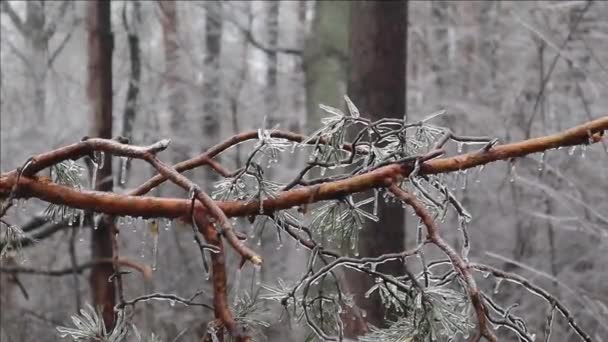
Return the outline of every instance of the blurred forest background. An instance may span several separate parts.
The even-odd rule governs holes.
[[[122,135],[138,145],[146,145],[167,137],[173,141],[162,157],[172,162],[184,160],[238,132],[266,127],[309,133],[320,126],[320,103],[343,108],[343,96],[348,90],[351,55],[356,49],[348,35],[367,28],[351,18],[353,3],[346,1],[132,1],[112,1],[111,28],[114,38],[113,63],[113,136]],[[372,113],[377,117],[388,114],[415,120],[441,109],[448,110],[438,121],[459,134],[492,136],[504,143],[554,133],[608,113],[608,1],[408,1],[403,21],[408,23],[403,41],[406,47],[406,105],[400,113]],[[477,174],[454,175],[454,189],[474,217],[470,228],[472,243],[471,257],[523,274],[561,298],[598,342],[608,336],[608,167],[605,146],[597,144],[520,158],[513,168],[506,162],[493,163]],[[0,9],[1,172],[19,167],[29,156],[74,142],[91,133],[94,121],[87,99],[87,15],[85,1],[2,1]],[[59,341],[54,326],[68,324],[70,316],[91,297],[85,274],[78,277],[0,274],[1,341]],[[158,264],[152,279],[145,282],[137,272],[125,277],[126,294],[131,297],[152,291],[190,296],[201,287],[200,262],[190,229],[169,222],[175,229],[161,231]],[[140,331],[155,332],[163,341],[194,339],[207,329],[200,318],[206,309],[156,302],[137,307],[135,321]],[[24,250],[24,260],[14,260],[14,265],[56,270],[70,265],[70,244],[81,261],[91,260],[91,233],[65,227]],[[288,241],[278,249],[275,233],[260,232],[258,249],[266,261],[262,274],[262,283],[294,279],[302,268],[305,251]],[[525,313],[533,327],[540,330],[547,314],[535,297],[504,283],[495,289],[500,298],[519,305],[516,312]],[[121,234],[121,252],[133,259],[151,263],[151,235],[137,222]],[[129,163],[124,183],[118,178],[124,159],[113,162],[115,191],[126,192],[155,174],[145,163]],[[268,308],[268,341],[300,340],[302,327],[285,330],[278,308]],[[34,231],[52,223],[40,221],[45,205],[32,199],[12,217],[15,222]],[[296,157],[271,170],[278,181],[288,181],[305,161]],[[248,152],[244,147],[232,150],[221,162],[231,168],[241,165]],[[213,175],[198,171],[186,175],[210,191],[215,180]],[[416,220],[406,217],[405,246],[414,246]],[[179,189],[164,184],[154,194],[184,196]],[[576,340],[564,327],[552,337],[554,341]],[[445,232],[457,243],[457,231]],[[481,286],[491,289],[495,284],[489,281]],[[558,329],[568,323],[557,320]]]

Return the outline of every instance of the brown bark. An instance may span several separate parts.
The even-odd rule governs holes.
[[[88,77],[87,92],[92,112],[93,126],[90,134],[103,138],[112,138],[112,59],[113,39],[110,22],[111,8],[109,1],[90,1],[87,5],[88,53]],[[108,280],[114,272],[112,264],[96,264],[92,269],[90,276],[90,284],[92,291],[94,306],[101,306],[105,325],[109,329],[113,328],[115,299],[114,286]],[[92,250],[92,259],[99,259],[112,258],[112,231],[114,227],[108,219],[99,223],[98,229],[92,230],[91,246]],[[104,167],[98,171],[96,190],[101,191],[113,191],[111,154],[105,154]]]
[[[407,2],[403,1],[387,2],[368,2],[358,1],[352,3],[351,14],[351,29],[350,40],[351,54],[350,77],[348,87],[350,96],[364,116],[376,120],[383,118],[402,118],[406,107],[406,60]],[[405,218],[403,209],[400,204],[381,202],[378,209],[379,222],[370,222],[360,233],[359,253],[364,257],[373,256],[405,250]],[[372,296],[367,300],[363,295],[373,283],[373,279],[361,273],[353,273],[351,282],[357,304],[367,312],[368,319],[373,325],[382,326],[385,315],[379,296]],[[382,265],[382,272],[395,275],[403,275],[402,264],[395,262]]]
[[[163,43],[165,63],[165,68],[166,86],[168,94],[168,110],[170,117],[170,125],[173,135],[178,136],[182,136],[188,133],[185,106],[187,100],[185,91],[180,81],[180,75],[181,59],[180,57],[181,49],[178,43],[178,21],[177,8],[178,2],[170,0],[162,0],[158,2],[161,10],[161,23],[163,35]],[[189,154],[189,146],[183,142],[184,139],[180,139],[174,143],[173,149],[172,160],[176,162],[186,159]]]
[[[221,129],[221,117],[223,100],[221,66],[220,62],[222,50],[223,18],[223,5],[221,1],[208,1],[206,4],[205,27],[205,44],[206,50],[204,60],[203,105],[203,114],[201,122],[201,130],[202,150],[205,151],[219,140]],[[214,172],[204,172],[203,177],[203,189],[208,190],[213,189],[213,183],[219,179]]]
[[[14,170],[0,175],[0,199],[8,198],[13,190],[16,198],[34,197],[50,203],[62,204],[75,208],[103,212],[111,215],[174,218],[184,216],[189,220],[189,200],[175,198],[139,197],[169,178],[159,174],[128,195],[77,190],[49,182],[47,177],[31,176],[41,170],[65,159],[78,158],[89,154],[95,146],[85,141],[34,157],[29,166],[20,178],[17,186],[18,171]],[[602,136],[608,128],[608,115],[559,133],[508,144],[496,146],[487,151],[482,150],[450,157],[430,160],[421,164],[419,175],[446,173],[468,169],[500,160],[506,160],[561,147],[599,142],[606,139]],[[275,197],[264,201],[264,211],[269,213],[275,210],[283,209],[318,201],[337,198],[345,195],[368,190],[374,187],[383,186],[396,177],[400,176],[407,177],[413,168],[412,163],[388,165],[369,172],[342,180],[298,188],[280,193]],[[217,202],[218,207],[229,217],[253,215],[259,212],[259,203],[255,201],[232,201],[228,202]],[[181,172],[195,168],[208,162],[209,156],[203,155],[175,165],[175,169]],[[248,132],[232,138],[212,149],[217,153],[249,138],[254,139],[257,132]],[[100,145],[95,148],[111,152],[107,145]],[[275,136],[288,137],[292,135],[281,132]]]
[[[251,341],[250,337],[246,335],[244,330],[236,321],[230,309],[227,288],[226,262],[225,253],[221,237],[211,223],[208,222],[206,213],[203,211],[198,211],[195,215],[196,224],[208,243],[217,248],[217,253],[211,253],[212,268],[213,298],[215,318],[218,319],[230,334],[231,336],[235,337],[236,341],[243,342]],[[220,339],[223,340],[223,333]]]

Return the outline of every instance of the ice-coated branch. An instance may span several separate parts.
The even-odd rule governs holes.
[[[92,191],[79,191],[52,183],[45,177],[28,177],[22,176],[19,181],[17,197],[36,197],[47,202],[66,205],[76,208],[101,212],[114,215],[175,218],[188,216],[189,201],[184,199],[149,197],[137,197],[130,195],[122,195]],[[603,132],[608,129],[608,116],[601,118],[556,134],[493,147],[488,151],[480,151],[449,157],[430,160],[421,164],[419,175],[445,173],[472,168],[499,160],[506,160],[563,146],[594,143],[604,139]],[[323,200],[338,198],[342,196],[392,184],[392,180],[398,177],[407,177],[414,167],[413,165],[394,163],[366,173],[339,180],[317,185],[301,187],[282,192],[273,198],[264,200],[264,210],[269,212]],[[224,212],[227,217],[247,216],[259,213],[260,204],[256,201],[236,201],[217,202],[217,206]],[[8,196],[17,179],[17,170],[0,175],[0,198]],[[175,171],[191,169],[204,162],[200,160],[192,160]],[[224,149],[242,140],[242,137],[224,143],[219,149]],[[164,180],[165,176],[158,176],[149,181],[154,187]],[[150,186],[141,186],[138,195]],[[210,156],[206,156],[201,160],[207,160]]]

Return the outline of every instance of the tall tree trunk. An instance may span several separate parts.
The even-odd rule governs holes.
[[[435,83],[437,87],[437,94],[441,99],[445,93],[448,78],[446,74],[449,69],[449,52],[448,31],[450,23],[448,19],[451,5],[448,1],[433,1],[431,4],[431,14],[433,26],[435,27],[432,34],[434,45],[439,47],[439,51],[434,53],[432,66],[431,68],[435,75]]]
[[[205,41],[206,51],[204,62],[203,106],[202,131],[202,150],[205,151],[219,141],[221,125],[220,124],[220,117],[222,109],[222,88],[221,65],[220,61],[221,55],[223,23],[222,17],[223,13],[222,1],[210,1],[206,3]],[[213,183],[218,179],[217,174],[208,168],[204,169],[204,186],[208,191],[212,189]]]
[[[141,69],[141,65],[139,39],[139,31],[141,23],[141,3],[137,0],[129,1],[132,5],[130,18],[127,18],[126,2],[123,14],[123,19],[125,27],[127,31],[127,40],[129,52],[130,68],[130,72],[123,119],[122,132],[122,136],[128,139],[132,142],[133,126],[136,115],[138,97],[140,89]]]
[[[128,139],[133,144],[133,127],[136,116],[138,98],[140,89],[141,69],[141,65],[139,39],[139,29],[141,25],[141,3],[137,0],[131,0],[132,7],[130,19],[127,18],[127,3],[124,4],[123,11],[123,20],[127,34],[127,41],[129,50],[130,68],[130,72],[124,110],[122,130],[122,136]],[[122,161],[127,163],[125,179],[128,180],[130,171],[130,159]]]
[[[351,1],[323,1],[317,0],[315,4],[315,16],[312,26],[312,31],[307,40],[305,46],[303,58],[305,77],[307,119],[306,130],[309,134],[319,127],[322,115],[318,104],[325,104],[339,108],[343,106],[343,95],[345,94],[348,70],[349,12],[351,5]]]
[[[383,2],[369,2],[360,1],[352,3],[351,16],[350,54],[351,58],[350,75],[348,86],[350,96],[362,113],[374,120],[388,117],[403,118],[406,107],[406,93],[407,21],[408,5],[406,1]],[[359,241],[359,251],[361,256],[376,256],[386,253],[399,252],[405,250],[405,222],[403,208],[398,204],[390,204],[382,203],[378,209],[379,222],[369,224],[361,231]],[[355,295],[355,302],[366,311],[369,322],[377,326],[383,326],[385,321],[385,313],[379,297],[364,298],[364,294],[372,284],[372,279],[360,273],[353,273],[351,282]],[[382,271],[394,275],[403,275],[403,265],[398,262],[381,264]]]
[[[170,120],[171,134],[177,138],[173,140],[172,148],[173,152],[172,157],[174,163],[187,159],[190,153],[190,149],[186,139],[177,137],[185,137],[189,132],[185,109],[186,95],[183,87],[180,81],[180,73],[181,61],[180,54],[181,50],[178,44],[178,27],[177,2],[170,0],[160,0],[159,4],[161,11],[161,23],[163,35],[165,66],[166,87],[168,94],[168,109]]]
[[[265,103],[268,108],[267,112],[268,118],[268,128],[272,128],[279,123],[284,130],[283,123],[285,122],[284,118],[280,117],[279,110],[277,75],[277,53],[273,51],[269,51],[267,54],[267,73],[266,77],[267,81]],[[273,1],[266,3],[267,8],[266,25],[268,43],[270,47],[274,48],[278,45],[279,29],[279,2]]]
[[[29,63],[29,69],[32,74],[31,83],[33,98],[33,102],[35,114],[39,119],[44,120],[45,116],[47,63],[48,45],[48,38],[45,31],[45,13],[44,9],[45,3],[44,1],[35,0],[26,2],[26,16],[25,27],[27,31],[27,37],[26,41]]]
[[[88,79],[87,92],[91,108],[93,126],[91,130],[91,136],[106,138],[112,138],[112,59],[113,39],[110,21],[111,9],[110,2],[101,0],[87,2],[88,56]],[[112,264],[98,264],[91,269],[90,281],[94,305],[102,307],[104,323],[109,330],[113,327],[115,298],[114,285],[108,281],[114,272]],[[111,222],[100,222],[98,228],[92,230],[92,260],[112,258],[112,235],[114,228]],[[100,191],[112,191],[113,186],[112,175],[112,161],[110,153],[105,153],[104,167],[98,171],[96,189]]]

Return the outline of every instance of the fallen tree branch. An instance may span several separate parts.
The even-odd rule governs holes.
[[[47,202],[66,205],[75,208],[101,212],[113,215],[128,216],[183,218],[189,221],[189,200],[185,199],[150,197],[140,197],[93,191],[80,191],[52,183],[45,177],[28,177],[24,174],[19,180],[16,197],[36,197]],[[557,134],[494,147],[487,151],[483,150],[446,158],[434,159],[420,164],[419,175],[445,173],[467,169],[499,160],[506,160],[561,147],[599,142],[608,126],[608,116],[606,116]],[[280,193],[275,197],[264,200],[263,209],[267,212],[289,208],[307,203],[336,198],[380,186],[386,186],[398,177],[407,177],[414,167],[411,163],[406,164],[391,164],[363,174],[344,179],[318,185],[301,187]],[[217,202],[217,206],[229,217],[254,215],[258,213],[260,205],[257,201],[239,201]],[[15,184],[18,174],[16,170],[0,175],[0,198],[6,198]],[[193,168],[208,157],[194,161],[189,161],[187,166]],[[162,182],[164,177],[158,176],[149,183]],[[46,160],[48,153],[36,158],[36,160]],[[230,147],[231,143],[226,142],[220,149]],[[188,169],[183,163],[179,170]],[[236,143],[244,138],[231,140]],[[142,191],[150,185],[141,186]],[[71,157],[65,153],[65,158]],[[39,167],[42,162],[36,162]]]

